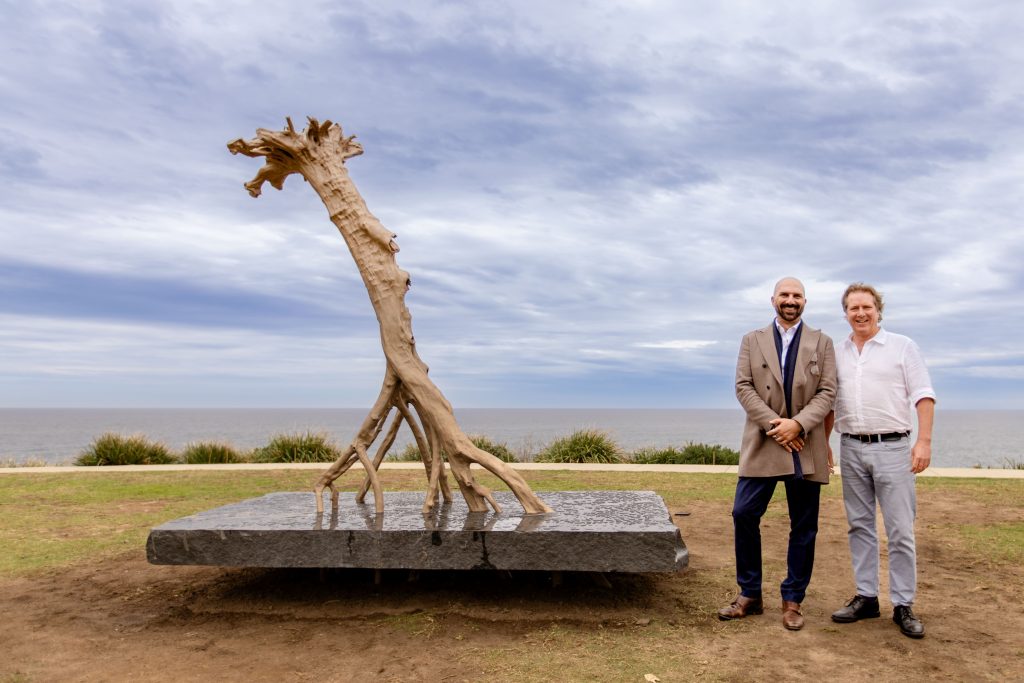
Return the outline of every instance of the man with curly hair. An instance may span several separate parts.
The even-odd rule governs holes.
[[[857,594],[832,616],[834,622],[847,623],[879,616],[879,546],[876,525],[876,503],[881,508],[888,544],[890,599],[894,609],[892,618],[903,634],[914,639],[924,637],[924,626],[911,609],[916,593],[916,551],[914,529],[916,510],[915,476],[930,465],[935,393],[918,346],[909,338],[880,328],[884,299],[873,286],[859,282],[850,285],[843,294],[842,303],[852,334],[836,346],[839,383],[834,418],[836,429],[842,434],[840,455],[844,501],[849,527],[848,536]],[[919,432],[911,447],[912,406],[916,412]]]

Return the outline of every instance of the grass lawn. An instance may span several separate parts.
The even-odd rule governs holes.
[[[0,477],[0,641],[9,653],[0,664],[0,683],[52,680],[333,680],[642,681],[649,672],[664,681],[829,680],[877,682],[899,676],[916,680],[1024,680],[1024,652],[1018,635],[1024,631],[1024,479],[922,479],[918,481],[918,610],[929,632],[920,642],[902,637],[887,617],[849,625],[834,625],[827,616],[853,594],[840,483],[824,487],[814,576],[804,607],[808,625],[798,633],[786,632],[779,621],[778,585],[785,573],[787,515],[782,486],[762,523],[766,599],[764,616],[722,623],[714,613],[736,593],[730,512],[736,475],[645,472],[522,471],[535,491],[595,489],[654,490],[664,498],[679,525],[690,552],[690,568],[672,575],[612,575],[612,588],[595,584],[588,575],[567,576],[557,587],[547,573],[425,572],[416,581],[395,569],[376,586],[371,572],[151,566],[144,561],[144,547],[148,529],[171,519],[270,492],[310,490],[318,473],[307,470],[244,471],[22,473]],[[384,471],[385,491],[425,489],[424,474],[416,469]],[[339,487],[350,492],[361,484],[359,473],[348,473]],[[489,474],[479,474],[480,482],[499,491],[504,486]],[[889,606],[883,569],[882,602]]]
[[[150,528],[172,519],[270,492],[310,490],[317,475],[309,471],[198,471],[172,472],[41,474],[20,474],[0,477],[0,515],[4,521],[0,531],[0,575],[16,575],[42,568],[54,568],[85,559],[143,546]],[[605,489],[610,490],[655,490],[671,508],[695,501],[728,503],[733,498],[735,475],[629,472],[528,471],[523,474],[536,491]],[[949,479],[919,479],[918,486],[923,495],[953,496],[1024,509],[1024,480]],[[950,529],[992,561],[1021,561],[1024,557],[1024,521],[1004,521],[986,526],[964,521]],[[423,490],[423,474],[417,471],[389,470],[384,473],[385,490]],[[339,482],[340,490],[355,491],[361,480],[351,473]],[[823,488],[823,500],[841,497],[841,487],[837,483]],[[483,484],[501,490],[504,484],[485,472],[477,476]],[[768,516],[785,517],[785,505],[772,505]],[[780,486],[775,500],[784,496]]]

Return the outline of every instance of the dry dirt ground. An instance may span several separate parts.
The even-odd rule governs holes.
[[[729,504],[700,502],[673,507],[691,554],[690,568],[676,576],[611,576],[611,589],[587,575],[565,575],[560,583],[544,573],[383,573],[378,584],[370,571],[260,570],[149,566],[141,549],[93,563],[0,582],[0,681],[434,681],[577,680],[642,681],[648,672],[664,680],[840,680],[847,681],[932,680],[1024,680],[1024,589],[1019,567],[1010,562],[990,562],[949,530],[965,519],[977,524],[1019,521],[1015,506],[993,506],[963,496],[922,492],[918,530],[920,587],[917,610],[927,626],[927,638],[917,641],[902,637],[891,620],[883,585],[883,618],[847,625],[832,624],[827,616],[852,593],[841,501],[824,498],[815,576],[805,606],[807,625],[801,633],[784,631],[775,597],[764,615],[737,622],[718,622],[714,611],[734,594]],[[775,502],[764,524],[766,572],[770,586],[777,586],[783,569],[786,525],[784,502]]]

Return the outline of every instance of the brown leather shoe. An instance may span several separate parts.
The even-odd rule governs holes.
[[[718,616],[720,620],[730,620],[742,618],[749,615],[759,615],[763,613],[763,603],[761,598],[750,598],[740,595],[729,605],[718,610]]]
[[[794,631],[802,629],[804,625],[804,619],[801,612],[799,603],[783,600],[782,606],[783,610],[783,615],[782,620],[785,628]]]

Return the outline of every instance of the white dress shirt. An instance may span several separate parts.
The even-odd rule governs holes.
[[[843,434],[878,434],[894,432],[906,432],[912,429],[912,409],[922,398],[936,399],[928,371],[916,343],[907,337],[880,329],[878,333],[864,344],[860,353],[850,336],[842,340],[836,346],[838,388],[835,406],[836,429]]]
[[[788,351],[797,331],[802,323],[802,319],[787,330],[779,322],[776,317],[775,324],[776,328],[780,334],[781,338],[782,346],[780,362],[783,375],[785,375],[786,362]]]

